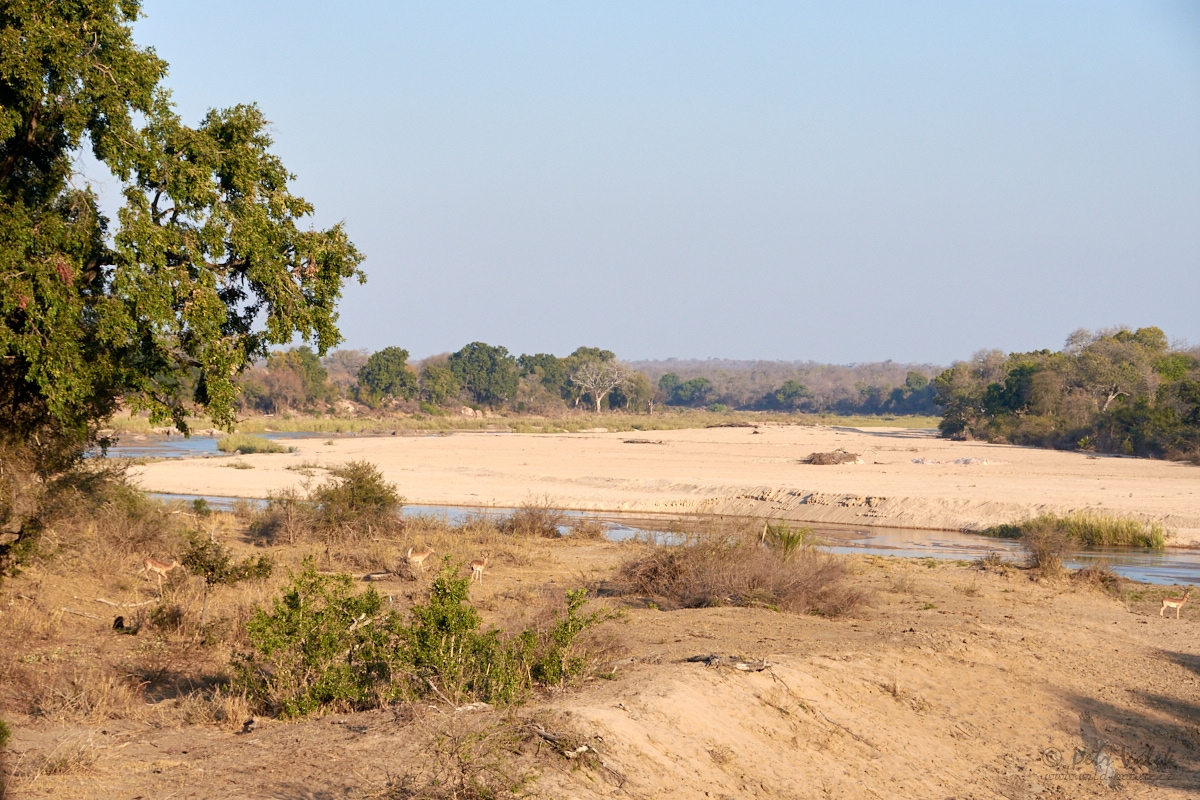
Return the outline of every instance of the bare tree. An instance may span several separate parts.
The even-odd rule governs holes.
[[[626,383],[630,376],[630,369],[616,360],[594,361],[585,362],[579,366],[569,380],[592,397],[597,412],[601,411],[601,402],[613,389]]]

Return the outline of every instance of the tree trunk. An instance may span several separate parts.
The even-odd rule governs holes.
[[[209,584],[207,578],[204,579],[204,597],[202,611],[202,616],[200,626],[201,637],[203,636],[206,628],[207,614],[207,610],[209,598]]]

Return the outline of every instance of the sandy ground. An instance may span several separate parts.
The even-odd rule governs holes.
[[[1119,599],[1070,584],[1037,584],[1021,571],[985,572],[971,565],[862,556],[851,559],[857,582],[875,594],[874,605],[857,618],[832,620],[737,607],[660,612],[631,597],[624,617],[606,625],[619,639],[616,677],[537,701],[518,712],[528,718],[550,715],[601,754],[603,768],[542,754],[535,796],[570,798],[932,798],[1032,800],[1036,798],[1186,798],[1200,795],[1200,611],[1186,606],[1180,619],[1158,617],[1157,588]],[[496,711],[465,712],[466,722],[444,708],[415,715],[385,711],[325,717],[294,723],[266,720],[252,733],[124,720],[69,726],[18,720],[11,750],[18,774],[13,798],[363,798],[420,763],[443,757],[451,737],[442,737],[436,749],[414,752],[426,726],[486,725],[504,715]],[[472,593],[484,608],[515,602],[532,586],[562,585],[571,575],[605,573],[631,554],[630,544],[557,544],[535,568],[497,567]],[[768,659],[770,668],[752,673],[688,662],[687,657],[711,653]],[[52,772],[37,768],[57,754],[83,752],[84,766]],[[68,622],[82,631],[93,622],[76,618]],[[1097,765],[1112,781],[1098,780]]]
[[[620,433],[548,434],[471,434],[297,440],[298,454],[236,457],[254,469],[229,469],[230,458],[191,459],[153,463],[138,469],[142,487],[157,492],[264,497],[273,490],[301,484],[305,477],[292,469],[302,464],[326,465],[362,459],[378,464],[412,504],[510,507],[543,497],[562,508],[661,513],[721,513],[781,517],[798,521],[919,528],[972,530],[1041,513],[1091,509],[1163,522],[1177,533],[1171,544],[1200,546],[1200,468],[1188,464],[943,440],[930,431],[879,428],[857,429],[769,425],[762,427]],[[838,449],[860,454],[864,463],[824,466],[799,463],[813,453]],[[988,462],[956,464],[962,458]]]

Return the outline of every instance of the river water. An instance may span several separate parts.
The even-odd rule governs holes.
[[[823,525],[811,526],[831,551],[841,553],[873,554],[898,557],[973,560],[994,552],[1006,558],[1017,559],[1022,557],[1018,542],[954,531]],[[1068,567],[1077,568],[1100,562],[1106,563],[1119,574],[1129,579],[1159,584],[1200,584],[1200,549],[1171,548],[1160,551],[1116,547],[1102,548],[1085,548],[1064,562]],[[217,456],[216,437],[127,437],[128,442],[109,449],[109,456],[131,458],[147,457],[172,458]],[[637,537],[660,541],[671,541],[672,519],[631,514],[587,513],[607,524],[609,539],[616,541]],[[407,516],[422,514],[442,515],[452,524],[474,515],[505,515],[514,509],[407,505],[402,512]],[[266,433],[265,437],[281,440],[301,438],[332,438],[326,433]],[[231,510],[239,498],[203,496],[213,509]],[[202,497],[197,495],[151,494],[158,499],[192,501]],[[582,516],[586,512],[566,511],[567,519]],[[262,500],[250,500],[251,505],[262,505]]]

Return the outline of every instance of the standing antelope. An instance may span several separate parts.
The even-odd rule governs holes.
[[[1188,601],[1192,588],[1188,588],[1183,597],[1164,597],[1162,600],[1162,605],[1160,609],[1160,617],[1163,616],[1163,612],[1168,608],[1172,608],[1176,610],[1176,617],[1179,618],[1180,609]]]
[[[409,565],[423,572],[424,570],[424,563],[427,558],[433,554],[432,549],[426,547],[416,552],[411,546],[406,556]]]
[[[472,570],[472,581],[482,582],[484,571],[488,563],[488,559],[486,556],[481,560],[474,560],[469,563]]]
[[[161,593],[163,579],[167,577],[169,572],[182,565],[177,560],[173,560],[170,564],[160,561],[152,557],[146,557],[143,562],[144,566],[137,574],[146,574],[147,579],[149,579],[149,573],[153,572],[157,574],[160,593]]]

